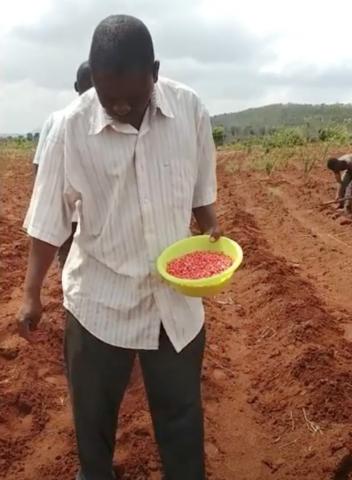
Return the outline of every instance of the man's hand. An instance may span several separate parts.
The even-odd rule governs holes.
[[[29,342],[33,342],[32,332],[36,330],[39,323],[41,319],[42,313],[42,305],[40,299],[34,299],[29,297],[24,299],[23,303],[18,313],[17,319],[18,325],[19,335]]]
[[[342,181],[341,172],[334,172],[335,178],[337,183],[340,184],[341,184]]]
[[[24,288],[24,296],[22,306],[19,311],[17,317],[19,334],[28,341],[32,342],[32,333],[37,327],[40,321],[42,314],[42,306],[40,298],[40,294],[43,281],[57,251],[57,247],[49,244],[38,239],[31,238],[31,246],[28,261],[28,265]]]
[[[209,234],[214,241],[216,241],[221,237],[222,233],[221,229],[217,220],[215,209],[215,205],[211,204],[206,206],[195,208],[193,210],[194,215],[200,230],[202,233]]]
[[[207,232],[210,236],[212,241],[217,241],[222,235],[223,234],[221,229],[219,225],[216,225],[213,227]]]

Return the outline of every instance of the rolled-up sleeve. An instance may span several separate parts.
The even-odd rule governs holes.
[[[193,208],[209,205],[216,201],[217,193],[216,166],[216,152],[212,134],[212,129],[209,114],[203,105],[199,102],[197,118],[197,160],[198,166],[197,177],[193,197]]]
[[[48,243],[54,246],[60,247],[70,235],[71,231],[71,222],[74,206],[70,200],[69,188],[67,180],[65,177],[65,170],[64,125],[64,119],[53,125],[49,135],[46,140],[41,152],[41,159],[28,211],[24,223],[24,227],[29,236],[33,237]]]

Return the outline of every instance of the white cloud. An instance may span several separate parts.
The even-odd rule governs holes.
[[[99,0],[12,0],[3,4],[0,19],[0,39],[2,47],[0,51],[0,132],[25,132],[38,127],[51,111],[63,107],[74,95],[71,89],[76,69],[80,62],[87,59],[90,39],[94,28],[101,19],[111,13],[128,13],[141,17],[151,29],[155,41],[156,51],[162,62],[162,73],[188,83],[199,92],[212,113],[236,110],[269,102],[292,101],[319,102],[350,101],[352,73],[348,68],[352,61],[350,46],[350,22],[352,7],[350,0],[336,0],[330,5],[317,0],[297,0],[290,2],[279,0],[216,0],[177,0]]]
[[[61,109],[75,98],[75,93],[71,90],[65,90],[55,91],[35,85],[31,80],[25,80],[8,84],[0,83],[0,109],[1,113],[0,120],[0,132],[7,133],[25,133],[39,129],[50,112]]]
[[[37,0],[30,2],[26,0],[12,0],[10,1],[2,2],[1,8],[0,25],[1,30],[3,33],[18,25],[29,25],[35,23],[41,16],[48,12],[50,5],[50,0]]]

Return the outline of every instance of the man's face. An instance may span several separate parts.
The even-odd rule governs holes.
[[[138,124],[142,119],[151,97],[154,85],[157,79],[157,75],[155,75],[151,72],[128,72],[119,74],[104,71],[102,72],[93,72],[92,75],[95,88],[101,104],[108,115],[122,123]]]

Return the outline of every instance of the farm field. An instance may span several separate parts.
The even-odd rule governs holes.
[[[288,155],[285,149],[279,150],[263,164],[256,152],[243,149],[218,151],[219,200],[218,211],[225,233],[242,244],[246,260],[228,291],[206,302],[208,344],[204,367],[203,391],[206,425],[206,449],[209,480],[352,480],[352,266],[352,225],[337,215],[333,207],[322,208],[320,204],[333,198],[335,191],[332,175],[327,172],[322,160],[323,145],[312,145],[308,160],[298,148],[291,151],[287,161],[280,161]],[[73,480],[77,467],[74,436],[62,357],[62,342],[64,323],[58,267],[54,265],[45,286],[45,315],[34,346],[27,344],[16,335],[15,316],[20,303],[27,253],[27,240],[21,228],[32,186],[31,150],[8,149],[0,152],[1,197],[0,254],[0,477],[5,480]],[[133,373],[121,412],[116,461],[121,480],[161,480],[160,468],[138,364]],[[329,153],[345,153],[347,149],[337,149]]]

